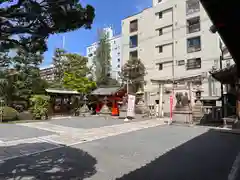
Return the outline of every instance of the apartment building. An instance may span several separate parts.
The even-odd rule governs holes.
[[[218,34],[214,34],[209,31],[209,29],[212,24],[199,0],[153,0],[153,6],[139,13],[122,20],[122,59],[124,64],[129,59],[133,57],[138,58],[144,63],[148,74],[145,76],[146,84],[144,90],[146,94],[146,101],[152,105],[159,96],[158,92],[159,92],[158,84],[154,84],[151,80],[178,79],[189,77],[194,77],[198,75],[202,76],[202,81],[198,84],[193,83],[192,91],[190,96],[194,96],[194,90],[196,86],[200,87],[203,96],[220,96],[220,84],[214,80],[208,72],[214,68],[218,69],[219,65],[221,52],[220,49],[220,38]],[[181,90],[181,88],[176,88],[177,86],[182,87],[185,92],[187,83],[182,81],[180,86],[179,84],[173,86],[177,89],[173,91]],[[169,107],[169,94],[165,93],[163,100],[165,106]],[[172,84],[164,84],[164,90],[173,88]]]
[[[114,79],[119,80],[119,74],[121,71],[121,37],[120,35],[116,36],[114,36],[113,29],[111,28],[103,28],[104,32],[108,34],[111,51],[110,53],[111,59],[111,77]],[[98,42],[94,42],[93,44],[87,47],[87,52],[86,52],[88,59],[88,66],[92,66],[93,64],[93,59],[96,54],[96,51],[98,47]]]
[[[46,80],[49,81],[53,81],[54,79],[54,69],[53,65],[49,65],[51,66],[41,67],[40,70],[40,74],[41,78]]]

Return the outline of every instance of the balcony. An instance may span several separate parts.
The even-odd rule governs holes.
[[[194,58],[196,59],[191,59],[187,60],[186,69],[187,70],[200,69],[201,67],[201,58]]]
[[[133,35],[135,36],[131,36],[130,39],[130,43],[129,44],[130,48],[136,48],[138,45],[138,35]]]
[[[201,47],[196,47],[192,46],[194,47],[189,47],[187,48],[187,52],[190,53],[194,52],[201,51]]]
[[[186,3],[186,15],[188,15],[192,14],[196,12],[199,12],[200,11],[200,7],[199,0],[188,0]]]
[[[188,34],[200,31],[201,30],[200,25],[200,17],[197,17],[187,20],[187,32]]]
[[[136,50],[137,51],[133,51],[129,53],[129,58],[130,60],[134,59],[138,59],[138,51]]]
[[[195,37],[187,39],[187,52],[190,53],[198,51],[202,50],[201,49],[201,40],[200,36],[196,37]]]
[[[132,33],[138,31],[138,20],[133,20],[135,21],[131,21],[130,24],[130,33]]]

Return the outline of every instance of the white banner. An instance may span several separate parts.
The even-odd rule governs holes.
[[[127,113],[127,117],[134,117],[135,115],[135,100],[137,98],[133,95],[128,95],[128,104]]]

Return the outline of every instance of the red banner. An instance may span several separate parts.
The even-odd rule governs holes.
[[[170,99],[170,121],[172,121],[173,111],[173,96],[171,94]]]

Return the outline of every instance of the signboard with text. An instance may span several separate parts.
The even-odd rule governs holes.
[[[136,97],[133,95],[128,95],[128,102],[127,113],[127,117],[134,117],[135,115],[135,103]]]

